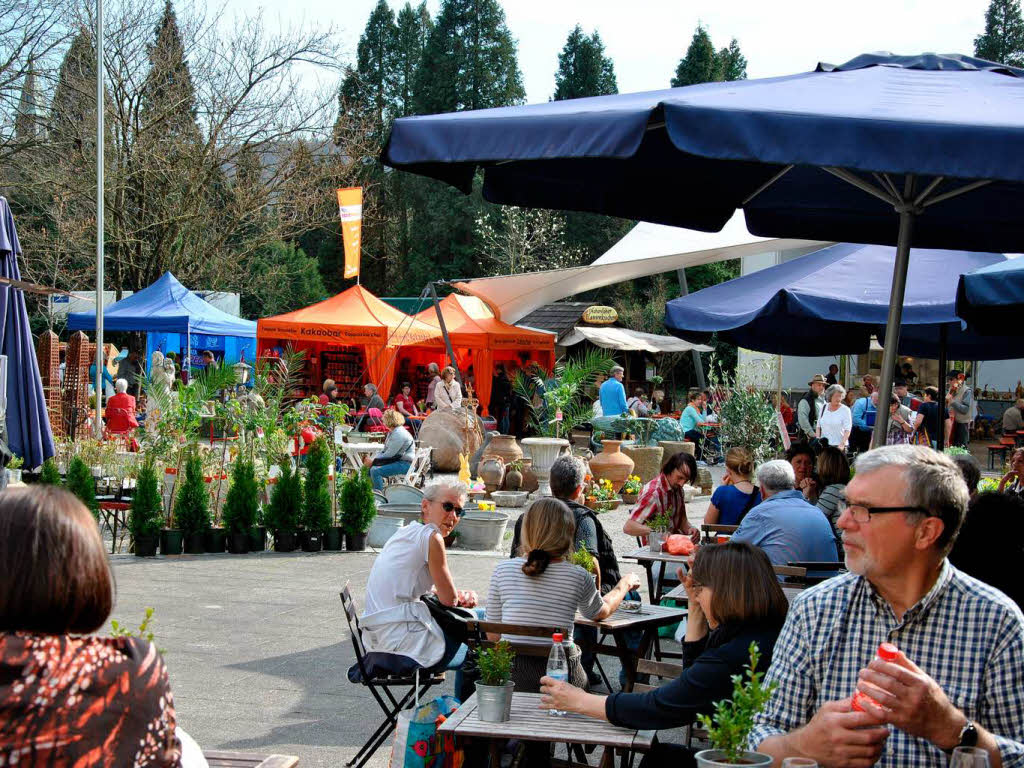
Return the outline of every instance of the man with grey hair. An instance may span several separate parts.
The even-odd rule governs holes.
[[[1024,615],[1005,594],[957,570],[946,559],[966,511],[968,495],[961,473],[949,457],[925,447],[893,444],[860,455],[838,518],[849,573],[825,581],[796,597],[777,643],[765,682],[778,684],[749,737],[749,746],[776,759],[799,755],[829,766],[871,766],[908,768],[941,765],[956,746],[977,747],[987,752],[990,766],[1024,766]],[[899,647],[891,661],[876,657],[876,647],[883,642]]]
[[[837,556],[837,543],[829,521],[818,508],[808,503],[800,490],[795,489],[795,475],[791,464],[784,460],[772,460],[761,465],[756,475],[763,501],[748,512],[733,535],[731,541],[746,542],[763,549],[774,565],[784,565],[794,561],[834,562]]]
[[[624,369],[616,364],[611,370],[609,378],[600,385],[599,392],[599,398],[603,416],[608,417],[620,416],[628,410],[624,387],[622,382],[624,377]]]

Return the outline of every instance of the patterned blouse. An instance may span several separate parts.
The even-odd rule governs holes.
[[[95,766],[123,766],[177,768],[181,765],[181,746],[175,734],[175,714],[166,667],[156,648],[144,640],[128,637],[82,637],[5,633],[0,635],[0,765],[46,765],[55,768],[91,768]]]

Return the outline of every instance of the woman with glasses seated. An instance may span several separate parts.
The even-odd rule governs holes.
[[[441,481],[426,486],[421,504],[421,522],[413,522],[401,528],[389,539],[372,566],[367,584],[364,615],[360,618],[366,651],[394,654],[406,657],[423,669],[454,668],[449,666],[462,647],[461,640],[446,636],[422,598],[433,591],[443,606],[474,607],[477,595],[473,592],[457,590],[447,562],[444,538],[451,534],[462,515],[466,490],[461,484]]]
[[[608,721],[617,726],[641,729],[672,729],[693,723],[698,714],[712,714],[715,702],[732,697],[732,676],[742,674],[749,662],[751,642],[756,643],[760,652],[758,670],[768,670],[777,637],[785,620],[788,604],[765,552],[749,544],[732,542],[719,545],[706,545],[697,550],[689,575],[680,568],[678,574],[688,593],[689,613],[683,645],[683,670],[677,678],[646,693],[614,693],[608,696],[589,693],[545,676],[541,682],[541,708],[575,712]],[[686,747],[659,743],[640,765],[695,765],[693,755]]]

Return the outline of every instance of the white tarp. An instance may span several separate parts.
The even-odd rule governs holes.
[[[830,245],[828,242],[788,239],[771,239],[756,237],[747,232],[742,213],[737,213],[719,233],[708,233],[642,222],[591,265],[567,269],[478,279],[455,283],[456,288],[485,301],[502,321],[513,324],[537,308],[583,292],[641,277],[668,272],[681,268],[731,259],[758,253]]]
[[[654,353],[677,352],[687,352],[693,350],[700,352],[712,352],[714,348],[704,345],[690,343],[672,336],[651,334],[618,327],[601,327],[577,326],[559,342],[559,346],[571,346],[586,340],[600,347],[628,351],[644,351]]]

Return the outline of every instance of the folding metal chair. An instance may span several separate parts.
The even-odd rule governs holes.
[[[356,768],[361,768],[373,755],[387,739],[396,725],[399,713],[415,698],[417,702],[432,686],[445,682],[444,672],[431,672],[424,670],[408,658],[399,655],[367,652],[363,643],[357,611],[347,582],[340,593],[357,662],[349,669],[348,676],[351,682],[360,684],[368,689],[384,713],[385,719],[370,736],[353,758],[345,765]],[[404,695],[397,699],[391,688],[406,688]]]

